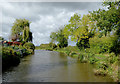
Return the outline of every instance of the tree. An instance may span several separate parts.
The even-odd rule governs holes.
[[[23,19],[16,19],[16,21],[15,21],[13,26],[12,27],[11,32],[12,30],[11,36],[13,41],[16,41],[18,39],[20,41],[26,41],[24,42],[32,41],[32,31],[31,33],[29,27],[30,23],[29,20]]]
[[[108,9],[106,10],[100,9],[97,11],[90,12],[90,13],[92,16],[92,21],[96,21],[97,23],[97,27],[99,27],[99,32],[106,36],[110,34],[111,31],[113,35],[113,32],[115,37],[116,37],[116,41],[115,39],[113,43],[113,47],[111,47],[111,49],[114,53],[115,51],[115,54],[119,53],[120,49],[120,0],[119,2],[117,1],[113,2],[104,2],[103,4],[105,7],[106,5]],[[115,34],[114,32],[115,30]]]
[[[80,48],[85,48],[89,47],[89,37],[90,39],[93,35],[94,37],[95,29],[96,29],[95,22],[91,22],[89,18],[90,17],[92,16],[88,15],[83,15],[82,19],[81,20],[80,15],[76,14],[73,14],[75,15],[71,17],[69,22],[71,23],[67,25],[66,24],[64,31],[66,30],[67,32],[68,33],[66,34],[71,36],[71,40],[77,42],[76,45]]]
[[[95,21],[97,21],[97,26],[99,27],[99,31],[103,32],[103,33],[106,37],[108,33],[109,34],[112,30],[119,29],[120,28],[119,23],[120,25],[120,9],[119,4],[120,2],[104,2],[103,4],[104,6],[108,6],[108,10],[100,9],[97,11],[90,12],[92,16],[92,20]]]
[[[51,41],[52,43],[56,41],[57,40],[57,36],[56,32],[52,32],[50,35]]]
[[[60,48],[67,47],[68,45],[68,38],[64,36],[63,29],[65,28],[61,29],[60,29],[56,32],[52,32],[50,36],[50,37],[52,40],[51,39],[52,42],[57,41]]]
[[[23,38],[24,43],[25,42],[32,41],[32,31],[31,33],[28,27],[25,27],[23,30],[23,36],[22,34]]]
[[[79,22],[81,21],[80,17],[82,16],[80,15],[78,15],[77,13],[75,14],[70,18],[69,23],[71,24],[66,25],[65,28],[68,29],[69,32],[67,32],[71,35],[73,35],[74,30],[78,29],[79,27]]]

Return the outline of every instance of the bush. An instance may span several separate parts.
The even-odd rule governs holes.
[[[94,57],[93,57],[89,58],[90,65],[91,64],[93,64],[97,62],[98,60]]]
[[[81,54],[79,54],[78,58],[81,62],[83,59],[83,55]]]
[[[51,42],[49,43],[49,47],[53,49],[57,48],[57,45]]]
[[[80,50],[87,48],[89,48],[90,47],[89,40],[88,38],[83,38],[79,41],[81,42],[77,42],[76,45]]]
[[[65,35],[61,35],[58,37],[60,37],[58,46],[60,47],[58,48],[63,48],[68,46],[68,40],[63,36]]]
[[[16,51],[16,55],[20,57],[21,55],[22,54],[18,51],[17,53]]]
[[[13,52],[15,51],[11,48],[9,47],[3,47],[2,50],[2,68],[3,70],[9,68],[11,66],[15,66],[19,64],[20,62],[20,57],[15,53],[17,52]]]
[[[27,55],[34,53],[33,52],[33,50],[31,49],[27,49],[25,53]]]
[[[106,70],[109,66],[109,63],[105,61],[98,61],[97,64],[97,68],[100,69]]]
[[[66,53],[69,57],[71,51],[69,49],[68,51],[67,49]]]
[[[99,37],[90,38],[89,42],[90,44],[90,48],[91,52],[98,53],[112,52],[114,51],[110,49],[113,47],[114,40],[115,42],[115,37],[113,36],[109,36],[111,37],[107,36],[105,37],[97,38]]]
[[[53,49],[51,48],[49,48],[45,50],[53,51]]]
[[[26,43],[22,46],[26,48],[26,49],[30,49],[34,51],[35,47],[33,43],[29,42]]]
[[[85,53],[81,53],[78,55],[78,59],[79,59],[81,63],[86,63],[88,60],[87,55]]]
[[[118,61],[118,55],[117,57],[114,53],[110,53],[108,57],[106,59],[109,63],[113,64],[114,62]]]
[[[48,44],[42,44],[38,47],[41,49],[46,49],[50,47],[50,45]]]
[[[72,56],[76,55],[78,53],[72,52],[70,52],[69,55]]]
[[[98,76],[106,76],[107,74],[107,72],[105,70],[101,69],[96,69],[98,70],[94,70],[95,75]]]

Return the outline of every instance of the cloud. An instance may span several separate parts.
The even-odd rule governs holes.
[[[2,7],[2,35],[0,33],[0,35],[7,39],[9,38],[12,26],[15,20],[15,19],[19,19],[19,18],[23,19],[24,18],[30,20],[31,22],[30,28],[33,33],[33,43],[36,45],[40,45],[42,43],[48,43],[50,42],[50,38],[49,37],[50,33],[55,31],[58,30],[59,27],[63,26],[68,23],[69,20],[72,15],[74,15],[74,13],[78,13],[82,15],[85,14],[87,14],[90,9],[90,11],[94,10],[98,10],[97,9],[102,7],[101,4],[101,2],[97,3],[98,2],[63,2],[65,3],[61,2],[6,2],[1,4],[0,5],[1,9]],[[69,41],[69,42],[72,46],[73,44],[74,43]]]

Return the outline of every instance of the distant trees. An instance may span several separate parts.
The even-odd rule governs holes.
[[[52,32],[50,36],[51,40],[51,42],[57,41],[58,42],[58,46],[61,48],[69,46],[68,45],[68,37],[65,37],[64,32],[63,34],[63,29],[60,29],[56,32]]]
[[[16,21],[15,21],[13,26],[12,27],[11,31],[12,31],[11,35],[11,39],[14,41],[18,40],[21,41],[27,42],[32,41],[32,33],[29,28],[30,23],[29,20],[23,19],[16,19]]]

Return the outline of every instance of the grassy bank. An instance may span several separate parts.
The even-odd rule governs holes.
[[[81,63],[84,63],[89,62],[91,64],[95,64],[96,66],[94,70],[95,75],[100,76],[104,76],[109,75],[114,81],[118,81],[119,80],[118,75],[118,54],[117,56],[113,53],[100,53],[102,54],[98,53],[90,52],[91,51],[90,49],[82,50],[81,51],[75,46],[70,46],[65,48],[54,50],[56,51],[65,53],[67,56],[73,56],[78,57],[78,61],[79,59]]]

